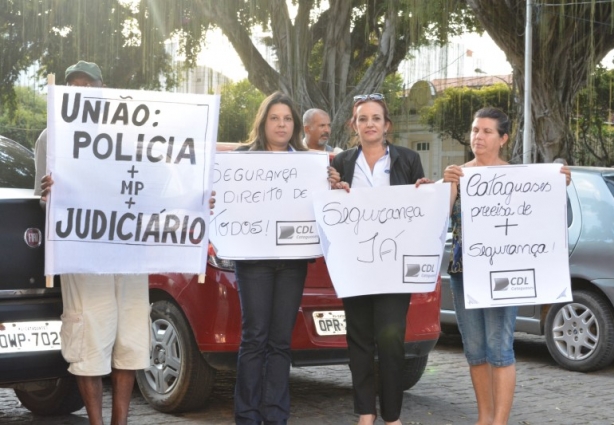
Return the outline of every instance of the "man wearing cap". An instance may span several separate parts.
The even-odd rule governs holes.
[[[67,86],[92,87],[103,87],[103,81],[101,71],[97,64],[90,62],[81,61],[68,67],[65,72],[65,81]],[[35,167],[36,171],[35,178],[35,195],[41,196],[41,183],[42,179],[46,174],[47,134],[47,129],[44,129],[37,140],[35,146]]]
[[[61,335],[63,356],[69,364],[69,372],[75,375],[91,425],[103,425],[102,412],[102,377],[111,373],[112,389],[112,425],[127,425],[128,410],[135,378],[135,371],[149,366],[150,338],[148,284],[147,275],[112,275],[66,274],[61,276],[63,308]],[[65,76],[66,85],[81,87],[103,87],[102,73],[95,63],[80,61],[66,69]],[[46,171],[47,133],[46,128],[38,138],[35,147],[36,176],[35,183],[35,195],[40,195],[43,202],[47,199],[53,181]]]

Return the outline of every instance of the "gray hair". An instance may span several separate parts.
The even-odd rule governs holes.
[[[319,114],[323,114],[327,116],[329,116],[329,114],[325,111],[321,109],[315,108],[311,108],[306,111],[303,116],[303,125],[306,126],[310,125],[312,119],[314,115]]]

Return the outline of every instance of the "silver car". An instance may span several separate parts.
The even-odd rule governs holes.
[[[614,361],[614,168],[570,167],[572,171],[572,181],[567,190],[568,198],[568,233],[573,302],[547,305],[523,306],[519,308],[515,331],[538,335],[545,335],[549,351],[556,362],[566,369],[585,372],[601,369]],[[458,332],[447,270],[451,245],[451,233],[449,233],[441,269],[442,287],[441,324],[443,332]]]

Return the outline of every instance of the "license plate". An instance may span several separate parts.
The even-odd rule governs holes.
[[[61,321],[42,321],[38,322],[30,322],[0,323],[0,354],[19,352],[29,352],[57,350],[61,349],[60,335]]]
[[[344,311],[318,311],[312,313],[317,334],[322,336],[327,335],[346,335],[346,323]]]

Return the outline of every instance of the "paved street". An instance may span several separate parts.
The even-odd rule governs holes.
[[[614,366],[591,374],[572,373],[559,368],[551,359],[542,338],[517,334],[516,344],[518,376],[517,388],[510,425],[534,425],[541,424],[574,425],[589,424],[614,425]],[[461,349],[460,337],[443,335],[430,359],[422,380],[411,390],[406,392],[402,420],[405,425],[457,425],[474,424],[477,418],[475,404],[467,368]],[[293,369],[291,378],[292,416],[290,423],[294,425],[351,424],[356,423],[356,416],[352,414],[352,400],[349,374],[346,366],[334,366],[297,369]],[[161,414],[150,408],[136,389],[134,393],[130,421],[131,425],[175,424],[180,425],[198,424],[215,425],[232,424],[232,388],[235,376],[229,372],[219,373],[213,395],[203,411],[177,415]],[[51,419],[36,417],[20,406],[12,391],[0,389],[0,424],[84,425],[88,423],[84,409],[68,417]],[[107,384],[105,392],[105,413],[109,413],[110,398]]]

